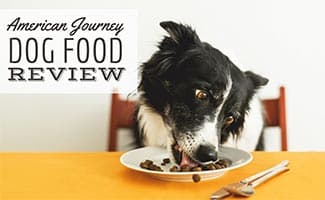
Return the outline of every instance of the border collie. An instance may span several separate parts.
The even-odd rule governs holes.
[[[159,23],[161,27],[167,31],[169,35],[164,37],[158,46],[158,51],[154,53],[150,59],[141,66],[141,81],[139,86],[140,98],[138,108],[135,115],[136,119],[137,142],[141,145],[150,146],[161,146],[167,148],[171,156],[177,164],[195,166],[218,160],[218,149],[219,145],[235,147],[250,151],[256,149],[262,137],[263,123],[262,109],[259,101],[255,94],[257,89],[266,84],[269,80],[250,71],[243,72],[231,62],[229,58],[206,42],[201,41],[195,31],[189,26],[169,21]]]

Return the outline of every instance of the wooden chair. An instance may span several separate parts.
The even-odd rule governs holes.
[[[117,141],[118,139],[117,132],[119,128],[132,128],[133,126],[133,115],[135,108],[136,103],[134,101],[122,99],[120,98],[119,94],[114,93],[112,96],[111,104],[110,123],[109,134],[108,151],[116,151],[117,149]]]
[[[278,127],[280,128],[281,136],[281,149],[282,151],[286,151],[288,150],[287,145],[287,137],[286,116],[285,89],[282,85],[279,90],[279,96],[278,98],[270,99],[263,99],[262,101],[265,111],[265,123],[266,127]]]
[[[110,123],[109,134],[109,142],[108,151],[117,151],[117,132],[119,128],[133,128],[133,115],[135,108],[136,102],[132,101],[121,99],[118,94],[114,93],[112,96],[111,107]],[[278,98],[270,99],[263,99],[262,101],[265,111],[265,122],[267,127],[280,127],[281,133],[281,151],[287,151],[287,138],[286,117],[285,94],[285,88],[280,86],[280,93]]]

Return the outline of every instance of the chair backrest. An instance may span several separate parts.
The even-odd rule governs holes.
[[[113,94],[112,95],[111,106],[110,121],[109,136],[108,147],[108,151],[116,151],[117,149],[118,135],[117,133],[119,128],[132,128],[134,123],[133,116],[136,104],[135,101],[128,100],[122,99],[120,98],[119,94],[115,93]]]
[[[118,139],[117,132],[119,128],[132,128],[134,123],[133,119],[133,115],[135,108],[136,104],[134,101],[122,99],[120,98],[119,94],[112,94],[111,107],[110,123],[109,134],[109,142],[108,151],[117,151],[117,141]],[[280,86],[279,96],[278,98],[270,99],[263,99],[262,102],[264,107],[265,113],[265,123],[266,127],[272,127],[276,126],[280,127],[281,133],[281,151],[287,151],[287,139],[286,116],[285,93],[285,88]]]
[[[282,151],[286,151],[288,150],[287,145],[287,137],[286,116],[285,89],[282,85],[279,90],[279,96],[278,98],[270,99],[262,99],[263,107],[264,105],[265,115],[265,123],[266,127],[279,127],[281,132],[281,149]]]

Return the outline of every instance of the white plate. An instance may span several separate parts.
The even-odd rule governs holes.
[[[173,163],[167,164],[166,166],[161,166],[161,165],[163,159],[169,157],[169,154],[166,149],[155,147],[145,147],[137,149],[124,153],[120,158],[120,162],[126,167],[137,171],[142,172],[160,180],[182,182],[192,182],[192,174],[200,174],[201,180],[208,180],[212,179],[217,178],[225,174],[227,171],[241,167],[249,163],[253,159],[252,155],[248,152],[241,150],[233,148],[227,147],[221,147],[219,150],[219,154],[220,158],[226,158],[232,161],[232,165],[226,168],[216,170],[212,170],[197,172],[169,172],[170,167],[175,164]],[[159,165],[164,170],[163,172],[147,170],[140,167],[139,164],[147,159],[151,160],[157,165]]]

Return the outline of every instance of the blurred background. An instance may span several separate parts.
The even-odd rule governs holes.
[[[1,9],[125,9],[138,9],[138,61],[139,65],[147,60],[156,49],[156,44],[166,33],[159,27],[159,21],[172,20],[192,25],[202,40],[208,42],[228,56],[239,67],[243,70],[251,70],[270,79],[269,84],[260,91],[260,97],[265,98],[278,96],[278,89],[280,85],[286,86],[288,145],[289,151],[325,151],[324,105],[325,95],[322,88],[325,71],[324,50],[325,46],[324,5],[323,1],[309,0],[299,1],[295,0],[279,1],[281,0],[267,1],[250,0],[244,1],[227,0],[195,1],[182,1],[168,0],[160,1],[108,0],[58,0],[54,1],[34,0],[12,0],[0,2]],[[45,94],[15,95],[0,94],[0,151],[103,151],[107,149],[111,99],[111,95],[89,95],[85,94],[71,95],[58,94],[54,95]],[[279,150],[279,141],[278,130],[268,130],[266,136],[266,150]],[[128,144],[132,138],[129,131],[124,131],[119,137],[119,149],[124,150],[131,148]]]

